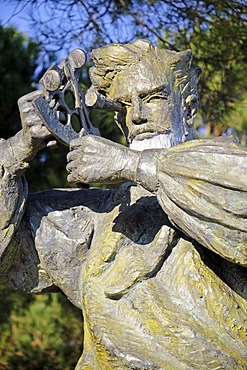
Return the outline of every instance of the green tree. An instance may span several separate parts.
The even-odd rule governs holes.
[[[235,109],[230,113],[225,122],[226,126],[232,128],[233,134],[239,137],[241,141],[241,143],[247,146],[247,93],[242,97],[244,98],[235,103]]]
[[[19,97],[35,89],[34,78],[34,73],[37,66],[37,60],[39,53],[39,45],[35,42],[29,39],[12,27],[4,27],[0,26],[0,107],[1,137],[7,138],[15,133],[21,127],[19,114],[17,106],[17,101]]]
[[[0,286],[1,317],[0,326],[0,370],[46,370],[50,369],[59,370],[73,370],[81,353],[83,337],[81,312],[70,303],[60,294],[33,296],[15,293]],[[7,304],[8,318],[6,321],[6,306]]]
[[[243,99],[247,90],[247,72],[246,68],[247,56],[247,23],[240,25],[230,19],[220,19],[214,18],[207,29],[201,29],[199,23],[192,32],[181,31],[175,38],[175,42],[178,48],[188,48],[192,49],[194,60],[194,64],[199,65],[202,69],[202,76],[199,84],[200,102],[200,117],[202,121],[206,126],[208,135],[217,136],[222,134],[229,126],[233,128],[238,125],[233,119],[230,123],[229,117],[242,101],[241,106],[247,110],[247,106]],[[246,133],[246,128],[243,124],[240,129],[239,123],[237,132],[240,137]]]

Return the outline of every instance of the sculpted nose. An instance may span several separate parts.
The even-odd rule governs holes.
[[[135,124],[139,124],[143,123],[143,120],[141,106],[141,99],[138,97],[136,97],[132,99],[132,114],[131,119],[132,117],[132,122]]]

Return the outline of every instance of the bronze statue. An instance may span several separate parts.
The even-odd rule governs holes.
[[[117,190],[89,189],[57,189],[28,194],[24,173],[31,159],[52,137],[32,103],[37,99],[45,99],[41,92],[32,93],[18,100],[23,128],[14,138],[1,142],[1,189],[0,282],[24,292],[36,293],[62,290],[73,304],[82,308],[84,321],[84,349],[76,369],[245,369],[247,361],[246,313],[247,217],[247,152],[234,137],[225,137],[209,140],[195,140],[193,125],[198,103],[197,88],[200,70],[191,66],[191,51],[177,52],[160,49],[143,40],[138,40],[132,44],[113,44],[94,50],[92,54],[93,64],[90,75],[92,85],[85,101],[92,106],[92,95],[99,101],[105,101],[116,110],[116,121],[125,135],[130,148],[119,145],[96,135],[79,136],[70,142],[70,152],[68,156],[68,180],[72,182],[113,182],[126,180]]]

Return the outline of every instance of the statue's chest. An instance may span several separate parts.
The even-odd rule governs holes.
[[[99,289],[104,286],[104,295],[116,299],[120,297],[131,287],[139,281],[156,273],[171,250],[177,239],[177,232],[171,226],[166,215],[162,210],[154,196],[139,197],[134,203],[123,203],[117,206],[110,212],[104,215],[104,219],[100,220],[96,226],[88,257],[87,266],[85,270],[85,282],[89,284],[96,284]]]

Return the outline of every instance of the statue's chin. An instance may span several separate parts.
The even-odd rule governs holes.
[[[142,151],[148,149],[157,149],[168,148],[179,144],[185,141],[186,141],[186,137],[180,138],[176,137],[176,138],[170,133],[163,133],[155,135],[149,138],[139,139],[138,137],[136,138],[130,143],[129,148],[138,151]]]

